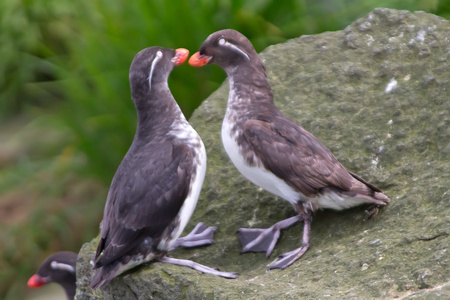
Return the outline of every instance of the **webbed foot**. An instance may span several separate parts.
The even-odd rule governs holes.
[[[265,229],[253,229],[242,228],[237,231],[242,247],[241,253],[250,252],[266,252],[266,257],[268,257],[272,252],[277,242],[280,235],[280,231],[291,226],[297,222],[302,221],[304,219],[300,214],[295,216],[281,221],[273,225],[269,228]]]
[[[184,237],[178,238],[169,250],[169,251],[173,251],[175,249],[179,247],[185,247],[187,248],[196,247],[213,244],[214,243],[213,236],[214,238],[214,233],[217,229],[217,227],[209,227],[200,221],[196,226],[189,234]]]

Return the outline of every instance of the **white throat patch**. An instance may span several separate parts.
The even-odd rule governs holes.
[[[246,60],[250,60],[249,56],[241,49],[237,46],[229,42],[222,38],[218,41],[218,45],[228,47],[236,51],[242,55],[248,59]]]
[[[154,70],[155,67],[159,60],[162,58],[163,54],[161,51],[157,51],[157,52],[153,61],[151,65],[151,66],[148,79],[149,85],[150,91],[151,89],[151,83]]]

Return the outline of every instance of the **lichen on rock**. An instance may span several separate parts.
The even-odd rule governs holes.
[[[347,168],[381,188],[391,199],[391,204],[380,209],[376,217],[369,220],[363,207],[338,212],[325,210],[316,212],[314,216],[310,249],[302,258],[286,269],[267,272],[267,265],[279,255],[300,246],[302,225],[284,230],[272,256],[266,259],[264,253],[241,254],[236,230],[241,227],[265,228],[280,220],[294,215],[294,211],[287,202],[259,189],[241,176],[226,156],[220,140],[220,130],[228,95],[228,86],[226,82],[201,105],[190,121],[202,137],[208,153],[208,171],[197,208],[186,230],[191,230],[198,221],[219,227],[214,245],[196,249],[180,249],[168,254],[173,257],[189,259],[227,271],[237,271],[241,276],[234,281],[199,273],[191,269],[158,263],[143,265],[113,280],[104,290],[93,291],[88,287],[92,272],[90,262],[95,252],[97,239],[82,246],[77,266],[77,299],[261,299],[423,297],[450,296],[449,278],[450,212],[450,22],[432,14],[384,9],[377,9],[340,31],[300,37],[268,48],[261,53],[274,94],[275,102],[282,112],[319,138]]]

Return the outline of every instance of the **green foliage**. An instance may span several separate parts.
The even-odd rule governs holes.
[[[84,165],[85,159],[80,155],[76,155],[72,147],[67,145],[72,139],[70,131],[57,116],[42,115],[31,120],[21,120],[14,123],[9,122],[5,128],[0,128],[0,139],[2,143],[0,150],[0,274],[0,299],[23,299],[23,292],[27,290],[26,281],[36,270],[45,257],[58,250],[69,250],[78,251],[82,243],[90,239],[98,233],[98,226],[102,213],[107,187],[94,180],[81,178],[78,174],[79,167]],[[10,158],[4,161],[5,156]]]
[[[0,2],[0,20],[1,24],[0,37],[0,117],[7,117],[22,112],[25,106],[30,104],[38,106],[49,106],[61,99],[60,86],[56,80],[57,67],[53,61],[54,56],[68,52],[65,48],[65,42],[67,38],[67,28],[71,25],[65,18],[69,13],[71,7],[69,1],[35,1],[5,0]]]
[[[78,11],[86,12],[76,20],[78,31],[70,41],[71,59],[62,69],[69,72],[61,75],[66,78],[65,87],[68,102],[63,112],[66,120],[77,134],[79,148],[90,158],[89,172],[109,180],[131,142],[135,128],[135,109],[130,99],[128,76],[128,69],[131,61],[136,53],[143,48],[156,45],[172,48],[184,47],[194,52],[211,32],[225,28],[234,28],[256,38],[255,44],[261,49],[271,43],[285,40],[281,29],[267,20],[263,14],[277,16],[282,24],[287,23],[300,16],[304,10],[301,3],[292,2],[285,6],[274,5],[274,1],[266,3],[256,1],[251,4],[240,1],[193,1],[186,0],[177,2],[161,1],[127,1],[89,2],[88,6],[79,5]],[[176,69],[171,75],[169,84],[176,99],[187,116],[224,80],[225,74],[217,68],[208,68],[197,70],[185,65]],[[191,14],[186,12],[194,10]]]
[[[207,0],[152,1],[144,0],[129,1],[119,0],[81,0],[77,1],[61,0],[33,1],[5,0],[0,5],[2,28],[0,38],[3,42],[0,52],[0,116],[10,116],[21,111],[29,104],[46,107],[58,106],[56,111],[71,129],[75,137],[74,147],[88,158],[86,173],[108,182],[132,140],[135,128],[135,110],[130,98],[128,79],[128,68],[135,54],[143,48],[156,45],[173,48],[184,47],[194,53],[209,34],[220,29],[233,28],[248,36],[259,52],[267,46],[301,35],[341,29],[352,21],[378,6],[415,10],[421,9],[445,15],[449,12],[448,1],[430,0],[361,0],[290,0],[281,2],[273,0],[245,1]],[[175,69],[169,81],[173,94],[187,117],[225,78],[224,72],[215,66],[195,70],[186,64]]]
[[[118,164],[128,148],[134,135],[136,114],[131,101],[127,77],[129,66],[135,54],[143,48],[156,45],[172,48],[184,47],[195,53],[209,33],[226,28],[233,28],[248,36],[258,51],[272,44],[305,34],[342,29],[352,21],[380,5],[397,8],[435,10],[437,1],[405,1],[387,0],[383,2],[371,0],[361,1],[350,0],[330,1],[283,1],[281,6],[279,1],[224,1],[214,0],[149,1],[145,0],[131,1],[115,0],[111,1],[79,1],[75,4],[77,13],[73,25],[76,30],[69,40],[70,59],[65,59],[61,66],[66,102],[62,114],[77,136],[77,148],[86,154],[89,160],[88,172],[109,182]],[[188,118],[193,111],[225,78],[224,72],[215,66],[195,70],[186,64],[175,69],[168,81],[175,98]]]

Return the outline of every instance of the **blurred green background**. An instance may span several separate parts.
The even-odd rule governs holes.
[[[63,250],[78,251],[82,244],[97,235],[109,184],[118,165],[133,139],[136,123],[136,112],[130,97],[128,78],[128,68],[135,54],[141,49],[156,45],[172,48],[184,47],[194,53],[209,34],[220,29],[233,28],[245,34],[259,52],[269,45],[302,35],[343,29],[353,21],[378,7],[426,11],[450,19],[450,1],[446,0],[258,0],[247,1],[229,0],[181,0],[177,1],[121,0],[1,0],[0,5],[0,277],[0,299],[21,299],[28,290],[25,282],[37,269],[42,260],[52,252]],[[195,69],[184,63],[171,74],[169,86],[187,118],[225,78],[225,73],[217,67]]]

